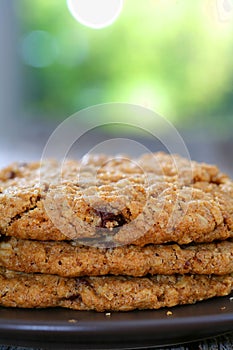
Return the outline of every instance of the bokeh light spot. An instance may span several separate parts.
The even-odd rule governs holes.
[[[88,37],[85,35],[84,31],[79,30],[75,35],[76,44],[74,45],[72,40],[70,40],[70,31],[65,31],[63,30],[62,36],[61,34],[59,38],[60,40],[60,45],[62,48],[58,59],[59,63],[66,66],[67,67],[73,68],[83,63],[87,59],[89,52],[90,48],[89,47]]]
[[[33,31],[24,37],[21,48],[21,53],[24,63],[32,67],[41,68],[49,66],[54,63],[59,54],[59,50],[58,45],[56,39],[52,35],[45,31]]]
[[[112,24],[116,20],[120,13],[122,9],[123,5],[123,0],[67,0],[67,4],[70,12],[77,21],[86,26],[91,28],[98,29],[106,27]]]

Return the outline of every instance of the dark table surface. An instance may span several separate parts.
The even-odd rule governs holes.
[[[233,348],[233,332],[229,333],[219,336],[215,338],[212,338],[197,342],[195,342],[188,344],[174,345],[176,346],[162,348],[160,347],[156,349],[165,350],[232,350]],[[26,348],[20,347],[0,346],[0,350],[40,350],[38,349]]]

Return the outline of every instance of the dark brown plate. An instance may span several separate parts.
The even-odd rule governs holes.
[[[110,315],[103,313],[73,311],[62,309],[49,309],[37,310],[0,308],[0,334],[1,344],[8,345],[28,346],[40,348],[73,349],[135,349],[178,344],[202,339],[233,330],[233,305],[233,293],[231,296],[216,298],[193,305],[181,306],[170,309],[165,309],[154,311],[142,311],[111,313]],[[172,311],[171,315],[168,311]]]

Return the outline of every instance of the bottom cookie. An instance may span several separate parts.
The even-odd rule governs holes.
[[[157,309],[163,307],[170,307],[181,304],[192,304],[199,301],[217,296],[223,296],[229,294],[233,289],[233,275],[218,276],[208,275],[177,275],[171,276],[161,275],[140,278],[117,276],[70,278],[61,277],[54,275],[32,274],[28,274],[7,270],[0,267],[0,283],[1,287],[0,296],[0,305],[8,307],[36,308],[57,307],[63,307],[78,310],[95,310],[100,312],[107,311],[127,311],[137,309]]]

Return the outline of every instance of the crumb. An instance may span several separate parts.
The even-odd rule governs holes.
[[[77,323],[78,321],[74,319],[71,319],[67,321],[70,323]]]
[[[167,311],[166,315],[169,316],[173,315],[174,314],[170,311]]]

